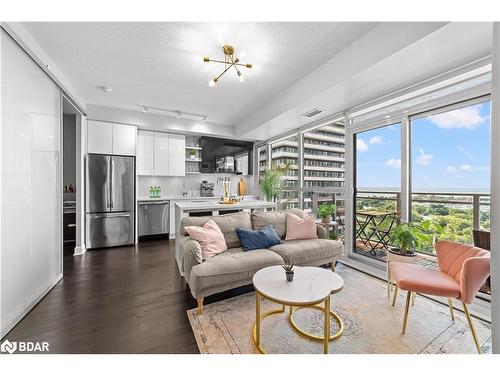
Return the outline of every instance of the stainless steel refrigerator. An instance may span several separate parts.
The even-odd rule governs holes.
[[[135,168],[134,157],[93,154],[88,154],[86,168],[86,248],[94,248],[133,244],[134,240],[135,220],[134,210],[135,202]]]

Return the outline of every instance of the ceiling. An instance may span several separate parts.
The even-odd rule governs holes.
[[[42,22],[22,24],[59,70],[69,81],[86,106],[90,104],[140,111],[140,104],[208,115],[207,121],[223,125],[235,125],[265,107],[272,99],[372,29],[376,23],[232,23],[228,24],[212,23],[167,23],[163,22],[147,23]],[[245,82],[239,82],[234,72],[228,72],[215,87],[208,87],[208,81],[221,72],[222,65],[202,63],[202,57],[222,58],[221,42],[234,45],[237,51],[246,51],[242,62],[255,64],[253,70],[243,69]],[[110,93],[102,93],[101,86],[110,87],[114,90]]]

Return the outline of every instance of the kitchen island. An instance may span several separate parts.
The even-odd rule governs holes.
[[[244,211],[263,210],[275,207],[275,203],[261,200],[244,200],[236,204],[222,204],[218,201],[194,200],[187,201],[179,201],[175,203],[175,220],[176,224],[175,233],[175,256],[178,268],[182,276],[179,241],[181,237],[180,228],[180,224],[183,217],[189,216],[190,213],[197,212],[211,212],[214,217],[220,214],[224,214],[225,211],[236,211],[234,210]]]

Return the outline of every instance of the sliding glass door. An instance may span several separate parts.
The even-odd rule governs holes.
[[[385,260],[386,254],[389,244],[390,231],[399,222],[401,194],[401,124],[397,123],[360,132],[355,134],[354,175],[353,232],[352,249],[354,253],[380,260]]]

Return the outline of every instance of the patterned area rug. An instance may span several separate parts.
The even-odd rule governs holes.
[[[390,354],[405,353],[409,354],[422,353],[455,353],[460,354],[477,353],[464,314],[455,310],[455,321],[451,320],[448,307],[418,295],[414,305],[410,310],[406,335],[401,334],[405,294],[400,292],[396,305],[392,307],[387,296],[386,283],[380,280],[339,264],[337,271],[344,279],[345,285],[343,291],[331,297],[331,308],[338,313],[343,320],[345,327],[343,335],[336,340],[330,342],[330,353],[371,353]],[[251,332],[255,319],[255,293],[250,293],[204,306],[204,315],[198,316],[195,308],[187,312],[200,352],[204,354],[215,353],[236,353],[247,354],[258,353],[253,343]],[[284,354],[289,353],[322,353],[323,349],[322,342],[309,340],[300,335],[290,327],[287,313],[271,315],[261,322],[261,343],[268,353]],[[300,327],[314,334],[321,334],[323,325],[321,312],[310,309],[297,310],[294,318]],[[490,325],[475,318],[474,322],[482,347],[482,351],[487,353],[491,351],[491,334]],[[281,307],[263,299],[262,312]],[[337,330],[336,322],[332,321],[331,331]]]

